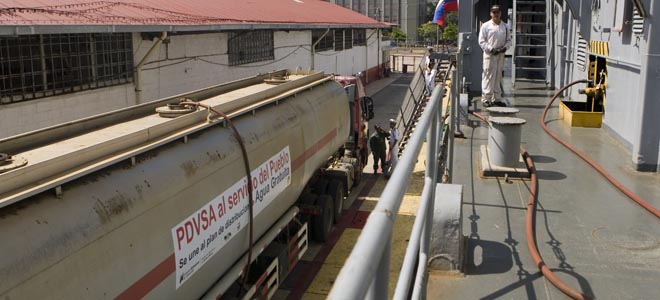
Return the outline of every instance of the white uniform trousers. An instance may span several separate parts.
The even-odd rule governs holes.
[[[505,56],[504,52],[496,55],[484,54],[483,59],[482,89],[482,101],[501,101],[502,90],[501,89],[500,84],[502,80],[502,75],[504,68]]]

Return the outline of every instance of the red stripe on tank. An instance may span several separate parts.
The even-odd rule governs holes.
[[[116,299],[128,300],[135,299],[143,299],[146,295],[174,272],[176,263],[174,253],[173,253],[165,259],[149,272],[137,281],[122,293],[115,298]]]
[[[175,272],[176,263],[174,253],[171,254],[149,272],[135,282],[123,292],[114,299],[126,300],[141,299],[147,295],[163,281],[173,273]],[[293,161],[292,166],[293,172],[294,172],[303,165],[306,161],[329,143],[333,138],[337,136],[337,128],[333,128],[322,138],[295,159]]]
[[[337,136],[337,128],[334,128],[325,135],[322,139],[318,141],[304,152],[302,155],[300,155],[293,161],[292,165],[293,173],[306,162],[305,161],[311,157],[324,147]]]

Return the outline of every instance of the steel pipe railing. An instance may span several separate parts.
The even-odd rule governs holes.
[[[409,248],[419,247],[411,244],[423,245],[419,249],[424,257],[428,251],[428,230],[422,235],[423,228],[430,228],[427,222],[430,222],[437,175],[437,162],[439,146],[439,134],[441,102],[443,98],[443,85],[437,85],[434,90],[420,119],[390,179],[383,192],[377,205],[370,215],[363,230],[329,294],[327,299],[370,299],[379,300],[387,298],[389,279],[389,266],[391,237],[394,222],[410,180],[416,162],[426,135],[428,134],[427,168],[423,196],[420,205],[420,210],[411,235],[417,242],[409,241]],[[415,259],[407,256],[399,279],[409,283],[396,284],[407,287],[400,291],[395,291],[396,295],[408,296],[408,292],[404,291],[410,287],[410,279],[413,275]],[[424,283],[416,289],[418,293],[425,294]],[[420,243],[419,239],[426,239],[425,243]],[[425,268],[423,273],[417,273],[425,277]],[[422,207],[426,207],[425,211],[421,211]]]

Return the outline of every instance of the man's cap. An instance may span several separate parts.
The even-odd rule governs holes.
[[[392,123],[396,123],[396,120],[393,119],[389,119],[389,122]]]
[[[431,46],[429,46],[428,45],[427,50],[432,51],[435,49]]]
[[[493,5],[490,10],[492,12],[500,12],[500,6],[498,5]]]

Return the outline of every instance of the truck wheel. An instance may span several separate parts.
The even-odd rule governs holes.
[[[328,195],[319,195],[316,201],[316,205],[320,207],[321,211],[320,215],[314,215],[312,219],[312,231],[314,234],[314,239],[320,242],[324,242],[328,239],[333,223],[333,199]]]
[[[362,178],[363,168],[364,168],[363,164],[363,160],[359,159],[358,160],[354,170],[354,176],[353,187],[357,186],[360,182]]]
[[[325,193],[328,187],[328,185],[329,181],[324,178],[317,180],[312,186],[312,189],[314,193],[320,195]]]
[[[333,199],[334,209],[333,208],[334,216],[334,223],[337,224],[341,217],[343,209],[344,194],[344,186],[340,181],[335,179],[330,181],[328,185],[327,194]]]
[[[306,193],[302,194],[299,199],[299,203],[302,205],[312,206],[315,205],[316,199],[319,197],[315,194],[314,194],[306,192]],[[300,215],[300,221],[304,223],[307,222],[308,226],[312,226],[312,215],[304,213]]]

